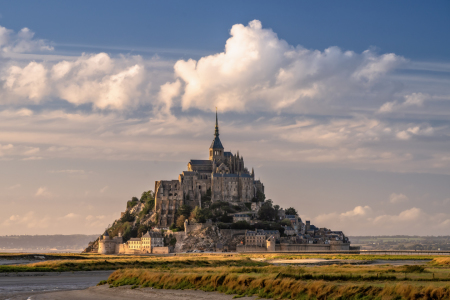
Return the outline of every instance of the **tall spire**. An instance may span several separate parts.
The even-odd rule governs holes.
[[[211,144],[210,149],[224,149],[224,148],[220,140],[219,135],[218,117],[217,110],[217,106],[216,109],[216,122],[215,129],[214,138]],[[222,153],[219,155],[223,155],[223,151],[219,153]]]
[[[219,136],[219,132],[218,119],[217,110],[217,106],[216,108],[216,118],[215,133],[215,137],[218,137]]]

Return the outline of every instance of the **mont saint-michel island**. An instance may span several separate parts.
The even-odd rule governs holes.
[[[126,203],[126,209],[116,221],[95,241],[86,248],[85,253],[114,254],[156,254],[218,252],[290,252],[321,253],[325,252],[336,253],[359,253],[360,247],[351,247],[349,238],[341,231],[313,225],[309,220],[303,221],[300,213],[295,207],[281,208],[274,200],[266,199],[264,184],[255,178],[255,170],[245,166],[243,153],[226,151],[220,138],[218,113],[216,111],[214,137],[206,153],[209,159],[191,159],[187,165],[187,171],[183,171],[176,180],[161,180],[155,182],[154,189],[144,192],[139,200],[136,196]]]
[[[358,300],[450,300],[450,0],[344,1],[204,0],[64,1],[3,1],[0,6],[0,300],[229,300],[233,299]]]

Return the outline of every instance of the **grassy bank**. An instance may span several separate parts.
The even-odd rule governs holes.
[[[150,257],[148,258],[136,257],[116,258],[112,259],[96,259],[74,260],[62,260],[46,261],[23,265],[6,265],[0,266],[0,273],[11,272],[55,272],[78,271],[113,270],[124,268],[151,268],[163,269],[193,267],[209,267],[232,266],[264,266],[268,263],[254,261],[247,259],[235,259],[211,258],[207,259],[203,257],[194,257],[190,258],[178,257]]]
[[[437,257],[436,256],[428,255],[363,255],[327,254],[313,254],[309,255],[305,254],[243,254],[241,256],[256,259],[263,259],[267,261],[274,260],[283,259],[287,260],[304,259],[325,259],[329,260],[333,259],[348,260],[360,260],[364,261],[381,260],[431,260]]]
[[[228,294],[235,294],[239,297],[255,295],[262,298],[296,299],[450,299],[450,280],[448,269],[442,269],[433,280],[430,270],[417,268],[408,270],[406,266],[393,268],[388,266],[372,267],[337,266],[304,268],[294,267],[260,266],[256,267],[191,268],[172,270],[162,270],[128,269],[115,271],[104,284],[108,284],[112,287],[129,285],[133,288],[143,288],[148,287],[170,289],[194,289],[208,291],[217,291]],[[405,281],[404,274],[408,277]]]
[[[399,256],[395,255],[387,256],[383,255],[377,256],[337,255],[280,255],[222,254],[218,255],[204,254],[191,255],[181,254],[170,256],[125,256],[103,255],[93,255],[53,256],[48,260],[29,264],[17,265],[0,265],[0,273],[11,272],[53,272],[76,271],[111,270],[115,270],[123,268],[172,268],[220,266],[266,266],[270,263],[279,260],[287,260],[295,263],[295,259],[304,259],[319,258],[349,260],[376,260],[427,259],[432,260],[431,265],[436,266],[450,266],[450,257],[406,256]],[[16,256],[9,256],[10,258],[19,258]]]

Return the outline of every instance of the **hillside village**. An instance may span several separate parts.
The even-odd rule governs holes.
[[[303,222],[296,209],[292,207],[284,209],[265,197],[263,182],[255,179],[255,172],[245,167],[244,158],[237,153],[226,152],[219,137],[218,117],[216,112],[216,120],[214,138],[209,149],[209,160],[194,159],[189,161],[187,171],[183,171],[176,180],[162,180],[155,183],[155,193],[151,190],[143,192],[140,198],[134,197],[127,202],[127,206],[120,218],[107,228],[103,235],[89,245],[84,252],[94,252],[106,254],[133,254],[202,251],[224,252],[231,251],[245,252],[312,251],[339,251],[358,250],[359,248],[350,246],[350,242],[343,232],[315,226],[308,221]]]

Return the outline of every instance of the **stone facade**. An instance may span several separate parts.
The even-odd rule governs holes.
[[[255,231],[246,231],[245,236],[245,245],[248,246],[256,246],[261,247],[265,246],[266,242],[266,235],[264,231],[265,230],[260,230],[256,229]]]
[[[248,214],[234,214],[233,217],[233,223],[235,223],[239,221],[243,221],[250,222],[251,218]]]
[[[214,138],[209,149],[209,160],[190,160],[187,166],[188,170],[179,175],[178,180],[163,180],[155,182],[155,210],[158,214],[158,221],[160,226],[166,227],[176,222],[175,217],[176,212],[181,205],[186,204],[192,207],[201,206],[202,197],[210,194],[212,202],[216,201],[239,202],[250,202],[256,195],[257,191],[264,193],[264,186],[259,180],[255,180],[254,170],[250,171],[244,166],[244,158],[237,153],[226,152],[220,140],[217,113],[216,114],[216,122]]]
[[[112,238],[111,239],[107,231],[103,234],[103,236],[99,239],[98,246],[98,253],[101,254],[116,254],[119,248],[119,245],[123,243],[123,239],[120,234],[116,237]]]
[[[99,254],[142,254],[157,253],[161,254],[170,252],[169,247],[164,247],[164,238],[160,233],[156,232],[148,232],[140,238],[132,238],[125,243],[123,243],[123,239],[119,232],[119,236],[111,239],[107,231],[106,230],[99,242],[98,251]]]

